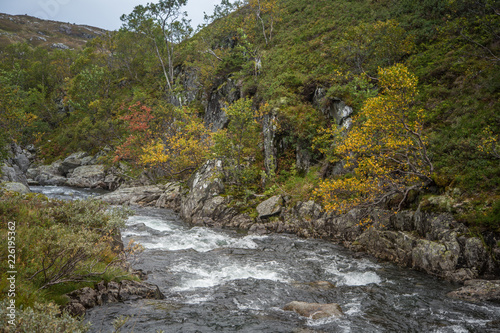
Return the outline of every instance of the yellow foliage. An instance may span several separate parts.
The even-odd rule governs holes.
[[[199,118],[184,111],[183,116],[181,120],[175,120],[173,126],[170,126],[166,132],[152,140],[143,147],[140,160],[143,165],[159,170],[165,175],[171,177],[185,172],[194,170],[205,161],[210,149],[211,135]]]
[[[347,135],[340,135],[338,128],[323,129],[317,141],[331,141],[329,146],[322,145],[323,153],[328,149],[334,149],[333,155],[345,161],[346,167],[354,169],[354,177],[341,179],[325,180],[314,193],[322,199],[327,210],[342,213],[355,206],[367,203],[375,203],[388,196],[399,193],[404,195],[403,201],[410,189],[423,186],[429,181],[433,168],[426,150],[426,137],[422,134],[423,113],[421,109],[414,110],[412,106],[417,92],[417,79],[402,65],[397,65],[379,70],[380,94],[366,101],[359,115],[353,119],[353,128]]]
[[[478,146],[479,151],[483,152],[489,155],[491,155],[497,158],[500,158],[500,141],[498,133],[494,134],[490,126],[486,126],[482,132],[480,140],[482,140]]]

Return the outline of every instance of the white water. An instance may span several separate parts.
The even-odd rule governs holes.
[[[132,238],[146,247],[135,266],[148,273],[148,282],[156,284],[166,296],[166,300],[150,300],[109,304],[88,311],[87,318],[93,325],[91,332],[111,332],[113,319],[127,315],[130,319],[121,332],[147,333],[162,330],[166,332],[260,332],[271,333],[284,332],[433,332],[437,333],[486,332],[499,332],[500,305],[488,303],[476,304],[449,299],[445,294],[458,286],[406,269],[357,255],[329,242],[318,240],[307,240],[285,235],[245,236],[229,231],[186,226],[169,210],[139,209],[137,215],[130,218],[122,234],[125,244]],[[338,303],[344,312],[344,317],[313,320],[282,309],[290,301],[301,301],[319,303]],[[85,197],[89,194],[72,189],[53,187],[46,191],[65,198]],[[337,287],[324,289],[313,287],[315,281],[328,281]]]

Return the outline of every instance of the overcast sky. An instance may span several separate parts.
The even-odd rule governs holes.
[[[40,18],[72,23],[89,25],[110,30],[118,30],[121,26],[121,22],[119,18],[123,14],[129,14],[136,5],[142,4],[144,5],[150,2],[158,2],[154,0],[48,0],[0,0],[0,13],[4,13],[16,15],[21,14],[26,14]],[[214,6],[220,3],[220,0],[188,0],[187,5],[183,10],[188,12],[188,17],[191,21],[192,28],[196,28],[198,24],[203,23],[204,12],[212,15]]]

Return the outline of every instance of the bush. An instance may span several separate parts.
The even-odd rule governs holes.
[[[64,333],[68,332],[75,333],[83,333],[89,330],[90,324],[84,323],[78,319],[72,317],[66,313],[61,313],[56,305],[52,303],[47,304],[35,303],[33,307],[28,307],[24,309],[17,309],[16,316],[14,321],[15,325],[11,325],[10,318],[7,316],[8,312],[7,308],[8,304],[7,299],[0,302],[0,327],[0,332],[9,333],[40,333],[51,332]]]

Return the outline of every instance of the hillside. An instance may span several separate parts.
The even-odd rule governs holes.
[[[390,209],[415,208],[429,196],[445,195],[447,202],[428,209],[447,210],[480,230],[498,230],[500,170],[498,147],[500,129],[499,92],[500,24],[498,10],[491,1],[454,0],[426,0],[423,4],[410,1],[333,1],[251,0],[234,7],[223,1],[207,25],[193,36],[184,21],[169,22],[157,8],[141,7],[123,18],[126,29],[106,35],[101,29],[2,15],[3,46],[0,51],[4,140],[16,140],[24,144],[36,143],[44,163],[81,150],[94,153],[106,147],[109,166],[119,162],[128,164],[133,177],[145,170],[153,180],[186,179],[210,157],[224,160],[228,195],[234,195],[242,209],[249,197],[281,192],[294,200],[317,199],[332,210],[347,208],[355,204],[384,202]],[[338,131],[354,123],[353,140],[344,140]],[[76,50],[51,49],[58,42]],[[79,50],[85,39],[101,34]],[[353,155],[358,161],[345,165]],[[343,202],[336,206],[328,206],[328,202]],[[28,44],[11,43],[20,39]]]
[[[44,20],[25,15],[12,15],[0,13],[0,48],[15,43],[21,43],[25,42],[33,47],[56,48],[62,49],[71,48],[75,49],[84,47],[87,41],[99,36],[106,35],[106,30],[94,27],[53,21]]]

